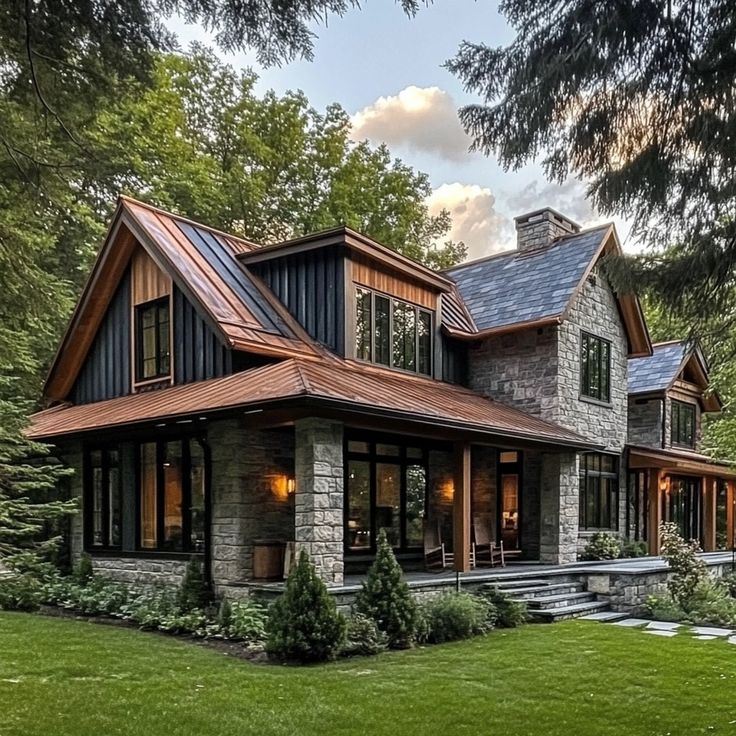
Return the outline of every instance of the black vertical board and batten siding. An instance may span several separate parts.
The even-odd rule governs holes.
[[[312,337],[341,356],[345,356],[345,297],[344,254],[339,248],[325,248],[254,264],[250,267],[268,286]]]
[[[131,364],[131,347],[132,343],[131,324],[131,277],[128,269],[117,289],[70,395],[71,400],[77,404],[91,403],[130,394],[132,389]],[[174,285],[173,302],[173,358],[174,384],[180,384],[229,375],[233,371],[232,351],[228,349],[178,288]]]

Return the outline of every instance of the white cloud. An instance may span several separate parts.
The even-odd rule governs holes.
[[[409,86],[392,96],[381,97],[352,116],[352,137],[356,140],[368,139],[376,143],[382,142],[392,146],[401,146],[412,150],[431,153],[453,161],[459,161],[467,157],[471,140],[461,127],[457,113],[457,107],[451,95],[438,87],[425,87]]]
[[[448,210],[452,218],[452,228],[449,236],[456,241],[463,241],[468,248],[468,258],[473,259],[513,247],[513,233],[510,221],[504,216],[499,214],[495,208],[495,198],[490,189],[474,184],[464,184],[456,182],[444,184],[434,190],[427,201],[430,213],[436,215],[443,209]]]

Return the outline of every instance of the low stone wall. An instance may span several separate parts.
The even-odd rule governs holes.
[[[144,586],[157,585],[178,586],[181,582],[187,564],[187,560],[157,560],[142,558],[98,557],[93,555],[92,562],[95,572],[108,579],[126,584]]]

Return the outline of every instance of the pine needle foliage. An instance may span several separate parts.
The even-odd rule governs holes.
[[[354,608],[356,612],[374,620],[379,630],[386,634],[389,646],[393,648],[406,648],[412,644],[416,619],[416,604],[404,579],[403,572],[397,561],[384,530],[381,530],[378,537],[377,554],[355,599]]]
[[[288,577],[284,594],[275,601],[270,610],[267,628],[267,653],[274,659],[307,663],[334,659],[344,643],[346,631],[346,618],[337,611],[336,602],[328,592],[324,582],[317,574],[306,551],[302,550],[296,565]]]

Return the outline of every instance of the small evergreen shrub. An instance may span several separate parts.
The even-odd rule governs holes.
[[[305,662],[318,662],[334,658],[344,642],[346,626],[345,618],[337,610],[335,601],[329,594],[324,583],[315,572],[306,552],[302,550],[297,563],[287,579],[285,592],[271,606],[266,629],[267,637],[266,652],[275,659]]]
[[[621,548],[620,557],[625,558],[638,558],[648,556],[648,550],[647,543],[643,541],[626,540],[626,541],[622,543]]]
[[[655,620],[677,622],[681,622],[687,619],[687,615],[680,605],[674,601],[671,594],[667,593],[663,595],[652,595],[648,596],[644,604],[645,613]]]
[[[495,618],[495,625],[500,628],[514,628],[524,625],[528,620],[528,609],[526,603],[522,601],[513,599],[509,594],[493,587],[489,587],[480,590],[477,594],[485,599],[493,607]]]
[[[40,559],[36,554],[16,554],[11,561],[5,561],[3,571],[0,575],[0,609],[9,610],[34,611],[43,601],[45,587],[58,579],[58,572],[53,565]]]
[[[354,603],[354,611],[371,619],[375,622],[379,630],[386,634],[389,648],[405,648],[411,646],[414,636],[416,604],[403,577],[403,572],[396,559],[383,528],[379,534],[376,558],[370,568]]]
[[[470,638],[474,636],[486,633],[492,629],[493,624],[492,607],[490,603],[482,597],[462,592],[445,593],[423,604],[429,630],[428,641],[437,644],[445,642]]]
[[[598,532],[593,535],[582,553],[581,558],[588,561],[605,560],[609,560],[618,559],[621,555],[621,544],[619,538],[613,535],[601,532]]]
[[[78,584],[83,585],[92,580],[94,576],[94,570],[91,558],[88,554],[83,553],[73,567],[72,576],[73,578]]]
[[[376,655],[386,647],[387,638],[378,628],[375,621],[361,614],[357,613],[348,618],[345,644],[341,652],[342,656],[367,656]]]
[[[668,563],[673,573],[667,584],[668,589],[677,604],[687,611],[696,589],[707,577],[707,572],[705,564],[696,554],[701,550],[695,540],[685,541],[680,535],[676,524],[669,522],[663,522],[660,527],[661,555]]]
[[[187,564],[186,568],[179,591],[178,600],[179,606],[185,611],[189,611],[206,608],[212,601],[212,593],[205,579],[203,572],[202,565],[197,558],[192,557]]]

